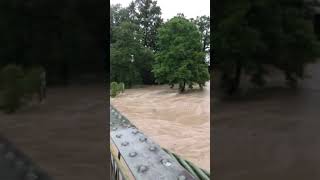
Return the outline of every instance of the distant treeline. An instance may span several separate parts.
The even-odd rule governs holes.
[[[83,74],[92,73],[105,75],[105,67],[107,34],[106,31],[107,1],[99,0],[79,0],[75,1],[71,0],[57,1],[41,0],[43,1],[33,0],[2,0],[0,3],[0,68],[8,64],[16,64],[23,67],[42,66],[47,70],[48,84],[65,84],[69,83],[71,79],[77,79]]]
[[[260,0],[258,1],[244,0],[239,1],[227,0],[216,2],[215,16],[214,27],[215,25],[214,48],[214,67],[221,72],[221,87],[230,94],[235,93],[239,89],[242,76],[247,75],[254,86],[264,86],[267,82],[265,77],[269,75],[269,71],[270,67],[281,71],[289,86],[296,87],[299,80],[306,76],[305,68],[308,64],[316,62],[316,58],[320,56],[320,45],[316,33],[319,32],[318,21],[315,26],[313,21],[317,19],[313,10],[304,0]]]

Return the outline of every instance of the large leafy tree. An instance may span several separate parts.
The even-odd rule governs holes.
[[[125,83],[127,87],[137,84],[145,83],[146,79],[142,76],[148,71],[150,73],[152,62],[153,64],[153,55],[152,51],[142,45],[141,41],[142,39],[138,26],[132,23],[128,22],[122,22],[119,26],[115,27],[114,32],[115,43],[111,43],[110,66],[111,69],[110,74],[110,80],[112,81]]]
[[[143,36],[143,45],[153,50],[156,50],[156,38],[158,31],[157,32],[158,29],[161,25],[163,21],[161,17],[161,8],[157,5],[157,1],[155,0],[136,0],[134,4],[133,3],[130,5],[131,9],[132,9],[136,8],[136,12],[137,22],[138,24],[141,28]]]
[[[130,3],[128,7],[121,7],[119,4],[115,5],[111,5],[110,17],[111,33],[111,46],[114,47],[120,48],[119,42],[116,46],[118,40],[122,41],[125,36],[121,37],[117,36],[120,27],[122,23],[130,23],[135,29],[131,32],[135,42],[139,44],[135,47],[124,47],[127,46],[124,42],[123,48],[128,48],[135,49],[136,53],[135,57],[138,58],[138,54],[141,52],[145,52],[145,58],[141,58],[136,64],[139,62],[139,68],[135,68],[140,72],[140,82],[146,84],[153,84],[155,80],[152,72],[153,56],[153,52],[156,48],[155,42],[156,40],[157,29],[162,23],[160,6],[157,6],[156,1],[145,1],[137,0]],[[135,81],[130,84],[135,84],[139,81]],[[120,29],[124,29],[123,25]],[[131,41],[128,38],[127,41]],[[116,70],[112,71],[116,73]],[[151,50],[147,50],[147,48]],[[114,48],[114,52],[116,52]]]
[[[222,72],[222,77],[223,87],[231,94],[237,91],[239,87],[242,73],[251,76],[251,82],[261,86],[265,84],[264,77],[268,72],[266,67],[273,67],[281,70],[290,85],[295,86],[298,79],[304,78],[304,69],[307,64],[313,62],[319,51],[319,46],[313,31],[310,11],[302,0],[263,0],[257,1],[243,0],[235,2],[230,0],[227,0],[220,3],[222,11],[216,11],[215,25],[216,29],[214,38],[215,46],[215,61]]]
[[[154,65],[153,71],[155,75],[157,82],[162,83],[167,83],[171,85],[178,83],[180,91],[184,91],[186,85],[192,88],[193,83],[197,83],[201,87],[205,85],[205,82],[209,80],[208,66],[206,64],[204,60],[204,54],[202,51],[201,35],[194,23],[191,22],[181,15],[179,15],[171,19],[162,26],[159,30],[158,40],[158,44],[159,51],[156,56],[156,61]]]
[[[142,37],[142,42],[144,46],[149,48],[152,50],[156,50],[156,42],[157,30],[161,25],[163,21],[161,17],[161,8],[157,4],[157,0],[135,0],[130,3],[128,7],[123,8],[120,4],[111,5],[110,11],[111,33],[111,37],[112,39],[113,29],[116,25],[117,26],[123,22],[129,22],[135,24],[139,27],[139,31],[141,31]]]

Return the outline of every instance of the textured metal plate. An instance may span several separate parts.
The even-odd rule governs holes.
[[[125,117],[118,111],[112,107],[110,109],[110,121],[111,129],[110,136],[111,140],[115,145],[119,152],[118,157],[124,161],[133,175],[135,179],[140,180],[179,180],[177,179],[186,180],[192,180],[196,179],[186,170],[174,159],[161,148],[158,144],[154,143],[151,139],[146,136],[133,125],[131,124],[129,120]]]

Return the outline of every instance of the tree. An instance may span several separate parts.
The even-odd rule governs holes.
[[[156,50],[156,37],[158,32],[157,30],[161,25],[163,21],[161,17],[161,8],[157,5],[157,1],[155,0],[135,0],[135,4],[137,11],[136,10],[137,22],[138,24],[141,28],[143,36],[143,46],[148,47],[153,50]],[[133,4],[130,5],[133,6]]]
[[[232,94],[238,90],[240,85],[241,75],[245,74],[251,77],[251,82],[256,85],[262,86],[266,83],[264,77],[268,72],[266,67],[271,67],[279,69],[282,71],[290,85],[295,86],[298,79],[304,78],[304,67],[309,63],[314,62],[316,56],[319,50],[319,46],[312,28],[312,23],[309,11],[302,0],[265,0],[257,1],[243,0],[235,2],[230,0],[219,3],[223,7],[219,7],[225,11],[216,11],[217,13],[215,24],[216,29],[214,38],[215,46],[215,55],[216,63],[222,73],[222,82],[228,93]]]
[[[134,7],[135,5],[131,3],[129,7],[125,8],[121,7],[121,4],[111,5],[110,10],[110,27],[111,41],[109,42],[113,43],[117,40],[113,37],[114,32],[114,28],[118,26],[122,23],[125,22],[129,22],[134,23],[135,16]]]
[[[202,15],[204,16],[197,16],[196,19],[191,19],[191,21],[195,23],[197,26],[201,34],[202,44],[202,51],[208,53],[210,52],[210,17],[208,16]]]
[[[209,80],[208,66],[206,64],[204,58],[204,54],[202,51],[201,37],[200,33],[195,25],[183,16],[176,16],[164,24],[159,30],[158,40],[158,44],[159,51],[156,55],[156,60],[153,69],[157,82],[162,83],[167,83],[171,85],[178,83],[180,91],[182,92],[185,90],[185,86],[188,85],[192,87],[193,83],[198,83],[201,87],[205,85],[205,82]]]
[[[111,44],[110,64],[111,70],[111,75],[110,80],[117,82],[122,82],[128,87],[137,84],[146,83],[148,76],[142,76],[147,73],[151,73],[151,71],[153,60],[153,55],[152,51],[145,47],[141,44],[142,38],[138,26],[129,22],[124,22],[114,29],[114,38],[116,39],[115,43]]]
[[[153,84],[155,80],[152,72],[151,72],[154,59],[154,55],[150,46],[146,45],[146,40],[153,39],[152,41],[155,41],[155,37],[150,37],[152,33],[156,33],[156,28],[158,28],[157,21],[160,22],[161,18],[157,20],[158,16],[155,14],[160,13],[160,8],[157,8],[156,3],[152,1],[149,8],[144,8],[144,3],[148,3],[150,2],[142,2],[136,1],[130,3],[128,7],[123,8],[119,5],[111,5],[111,30],[110,28],[111,35],[111,47],[112,53],[111,51],[112,58],[117,58],[130,60],[132,55],[134,55],[135,62],[130,64],[135,66],[134,71],[137,73],[134,81],[124,81],[127,85],[132,84],[131,85],[139,83],[148,84]],[[121,26],[125,24],[130,25],[134,30],[128,29],[128,33],[124,36],[118,36],[122,31],[129,27],[129,26]],[[120,54],[117,55],[117,53],[124,53],[122,49],[134,49],[134,52],[129,53],[125,53],[125,57],[120,57]],[[147,17],[148,22],[147,23],[144,21],[145,17],[140,15],[143,13],[139,10],[142,9]],[[132,44],[136,45],[128,47],[127,43]],[[116,68],[112,71],[116,74]],[[128,35],[128,39],[124,38]],[[148,32],[147,34],[144,32]],[[116,41],[120,41],[119,43]]]

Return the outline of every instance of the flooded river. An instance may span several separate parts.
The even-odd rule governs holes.
[[[168,85],[160,86],[146,86],[142,88],[135,88],[126,90],[125,93],[111,99],[111,103],[125,115],[134,124],[152,139],[163,147],[182,156],[182,157],[193,162],[200,167],[210,171],[210,87],[210,83],[207,83],[207,85],[202,92],[196,89],[187,92],[183,94],[179,94],[177,89],[170,89]]]
[[[258,92],[254,95],[240,100],[226,100],[215,103],[214,108],[214,114],[213,141],[215,149],[213,149],[214,161],[213,165],[215,173],[216,179],[223,180],[237,179],[238,180],[265,180],[269,179],[278,180],[283,180],[320,179],[320,94],[320,63],[308,67],[308,73],[312,78],[303,81],[298,89],[294,90],[278,86],[267,88]]]

